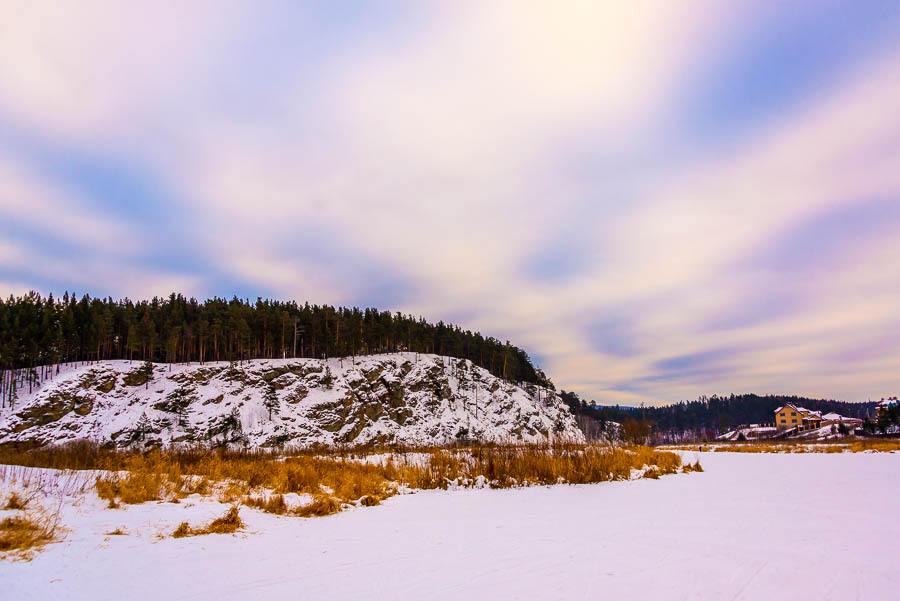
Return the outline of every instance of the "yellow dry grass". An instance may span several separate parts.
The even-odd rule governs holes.
[[[900,451],[900,441],[896,440],[872,439],[834,442],[805,442],[801,441],[791,442],[780,441],[748,443],[729,442],[725,443],[707,443],[702,445],[704,449],[710,452],[759,453],[824,453],[863,452],[867,451],[876,452],[889,452]],[[700,445],[666,445],[663,449],[672,450],[687,450],[696,451]]]
[[[686,463],[683,467],[682,471],[685,473],[696,472],[703,472],[704,470],[698,459],[694,464]]]
[[[303,506],[292,512],[299,517],[318,517],[330,515],[341,511],[341,504],[339,500],[332,496],[325,494],[315,494],[312,503]]]
[[[643,470],[644,477],[653,478],[681,471],[681,458],[675,453],[644,446],[617,447],[570,444],[556,445],[478,445],[462,447],[396,451],[378,456],[374,461],[359,460],[373,450],[317,450],[317,454],[305,452],[285,456],[261,451],[233,451],[201,449],[154,450],[144,453],[117,452],[84,445],[16,452],[0,448],[0,462],[65,469],[74,467],[106,470],[96,481],[98,496],[109,501],[110,507],[159,500],[175,501],[191,493],[216,494],[222,503],[242,503],[267,512],[307,516],[336,514],[345,504],[376,505],[405,486],[416,489],[431,489],[482,484],[495,488],[565,483],[578,484],[631,479],[634,470]],[[291,493],[311,495],[313,503],[289,512],[282,496]]]
[[[851,443],[850,448],[851,452],[863,452],[867,451],[880,452],[889,452],[900,451],[900,440],[888,440],[866,439]]]
[[[280,515],[288,512],[288,508],[283,495],[282,494],[272,495],[267,498],[263,497],[248,497],[243,500],[244,505],[255,508],[266,512]]]
[[[176,500],[192,493],[204,494],[209,488],[208,478],[201,477],[185,476],[179,462],[170,460],[162,453],[152,453],[145,455],[129,455],[123,458],[121,463],[106,459],[105,464],[116,463],[115,470],[96,479],[96,489],[99,497],[109,501],[109,508],[116,508],[120,502],[128,504],[138,504],[155,500]]]
[[[61,530],[58,514],[50,512],[41,507],[36,507],[27,512],[21,512],[0,520],[0,557],[14,559],[30,560],[33,556],[34,552],[40,550],[43,546],[60,538]]]
[[[244,524],[239,515],[239,509],[238,505],[232,505],[223,516],[215,519],[206,526],[202,528],[193,528],[186,522],[182,522],[172,534],[172,538],[179,538],[210,534],[229,534],[235,532],[244,526]]]
[[[28,503],[28,499],[23,498],[20,494],[16,492],[12,492],[8,497],[3,509],[10,510],[21,510],[25,509]]]

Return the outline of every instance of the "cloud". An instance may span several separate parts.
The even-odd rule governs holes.
[[[565,2],[549,4],[462,2],[392,4],[195,2],[138,6],[94,1],[71,6],[8,4],[0,21],[0,169],[4,184],[0,278],[11,290],[67,288],[135,297],[178,290],[193,295],[262,296],[371,305],[447,320],[526,347],[561,386],[609,402],[655,402],[744,389],[856,398],[883,393],[900,364],[878,333],[898,322],[897,204],[900,200],[899,50],[892,34],[898,11],[879,4],[848,12],[838,4],[778,9],[751,3]]]

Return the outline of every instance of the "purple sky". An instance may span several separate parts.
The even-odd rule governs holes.
[[[604,403],[662,402],[730,392],[792,393],[860,400],[898,393],[900,374],[900,7],[897,2],[410,2],[11,2],[0,9],[0,294],[72,291],[141,298],[177,291],[196,296],[260,296],[380,307],[451,321],[524,346],[557,383]]]

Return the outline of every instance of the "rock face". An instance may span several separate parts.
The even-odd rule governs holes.
[[[584,440],[571,412],[554,391],[528,384],[519,386],[496,377],[468,361],[438,356],[401,353],[340,360],[293,359],[178,365],[109,361],[71,368],[20,401],[14,408],[0,409],[0,443],[14,441],[44,444],[84,438],[134,449],[176,443],[217,445],[224,444],[254,447],[328,445],[355,445],[375,442],[414,445],[441,444],[470,440],[505,442],[519,441]]]

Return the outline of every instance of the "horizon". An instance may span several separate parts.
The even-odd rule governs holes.
[[[818,398],[800,394],[783,394],[779,393],[737,392],[732,391],[724,394],[715,393],[698,395],[695,399],[664,399],[655,403],[642,401],[635,405],[612,403],[614,404],[604,404],[596,399],[579,396],[580,400],[594,407],[609,408],[636,409],[671,406],[683,403],[698,402],[714,398],[727,399],[731,397],[754,396],[764,398],[771,397],[789,399],[793,398],[805,401],[851,403],[877,403],[879,399],[851,400],[836,398]],[[251,299],[234,296],[230,299],[223,297],[215,297],[200,299],[173,292],[168,295],[155,297],[148,299],[132,299],[127,297],[118,299],[100,298],[101,301],[111,301],[119,305],[130,303],[136,305],[144,303],[165,302],[174,297],[180,297],[189,302],[195,302],[199,305],[213,301],[229,302],[236,300],[252,307]],[[44,295],[37,291],[31,290],[28,294],[35,294],[44,301],[63,302],[65,298],[72,303],[79,302],[83,299],[99,300],[87,293],[80,294],[75,291],[65,291],[59,295],[50,294]],[[325,305],[292,299],[288,300],[257,297],[257,301],[293,304],[298,307],[309,306],[313,307]],[[333,309],[366,311],[371,310],[396,313],[374,307],[358,307],[334,306]],[[125,361],[130,363],[136,359],[91,359],[85,358],[74,362]],[[440,353],[408,350],[399,350],[394,352],[420,354],[442,356]],[[259,357],[240,360],[266,362],[273,359]],[[433,324],[424,315],[408,315],[417,320],[422,319]],[[226,359],[200,361],[200,363],[217,363],[227,361]],[[15,301],[21,298],[12,296],[8,299],[0,298],[0,302]],[[488,333],[474,331],[471,333],[481,335],[487,338],[492,336]],[[381,354],[394,354],[389,351],[373,353],[367,356],[377,356]],[[282,359],[312,359],[304,355],[303,357],[285,357]],[[558,392],[563,393],[575,392],[560,387]],[[543,368],[532,360],[533,366],[543,372]],[[447,322],[447,327],[459,327],[458,324]],[[347,356],[334,356],[328,358],[336,360]],[[505,342],[516,346],[512,340]],[[896,397],[880,397],[881,400]],[[182,363],[185,361],[174,361],[174,363]]]
[[[756,2],[606,5],[571,1],[547,6],[493,3],[287,3],[197,2],[185,7],[89,2],[68,6],[26,3],[0,9],[0,200],[0,296],[85,291],[95,297],[146,299],[175,291],[189,298],[272,298],[339,306],[371,307],[449,323],[515,344],[558,386],[591,401],[623,406],[672,404],[722,390],[862,402],[897,395],[900,384],[900,99],[900,3],[875,1],[856,5],[831,0],[786,6],[761,6]]]

